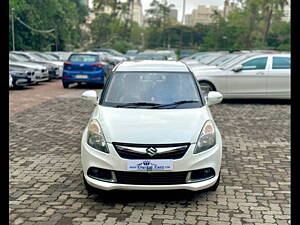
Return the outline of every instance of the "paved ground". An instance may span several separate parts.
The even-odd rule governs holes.
[[[82,183],[80,159],[80,140],[83,129],[86,125],[93,107],[79,98],[85,87],[63,90],[59,81],[50,83],[24,90],[10,91],[10,184],[9,188],[10,196],[10,224],[49,224],[64,225],[71,224],[102,225],[120,224],[136,225],[151,224],[155,225],[164,224],[235,225],[244,224],[251,225],[290,224],[290,105],[286,103],[239,102],[235,101],[217,105],[212,107],[212,112],[216,122],[222,134],[224,147],[223,152],[222,176],[220,186],[216,192],[189,192],[179,191],[131,192],[117,191],[109,193],[102,193],[88,196]]]

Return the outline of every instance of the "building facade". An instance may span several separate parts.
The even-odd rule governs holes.
[[[282,20],[286,22],[290,22],[291,14],[290,15],[291,5],[290,0],[286,1],[289,3],[284,7],[283,11],[284,13],[284,17],[283,15]]]
[[[179,23],[178,22],[177,18],[178,16],[178,10],[176,9],[171,9],[169,13],[170,21],[172,25],[175,24]]]
[[[228,14],[237,7],[238,7],[238,4],[233,2],[234,1],[230,2],[228,1],[230,0],[226,0],[224,1],[223,14],[224,18],[227,18]]]
[[[192,11],[192,14],[189,14],[185,15],[185,25],[192,26],[193,26],[198,23],[205,24],[209,24],[213,22],[213,20],[212,16],[213,16],[215,11],[221,12],[218,7],[219,6],[211,6],[199,5],[197,8]]]
[[[137,22],[140,25],[138,26],[142,26],[144,22],[143,10],[142,7],[141,0],[134,0],[133,11],[133,21]]]

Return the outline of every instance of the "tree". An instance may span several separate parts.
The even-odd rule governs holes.
[[[68,44],[76,46],[80,46],[80,24],[86,20],[84,18],[87,13],[85,6],[79,4],[74,0],[62,0],[58,1],[54,0],[44,0],[42,5],[39,0],[9,0],[10,8],[15,8],[14,16],[18,18],[33,28],[41,30],[46,30],[54,28],[56,29],[56,33],[39,33],[27,28],[17,20],[15,20],[15,32],[16,50],[49,50],[55,46],[57,37],[58,42],[58,48],[62,50]],[[12,49],[12,41],[10,41],[10,49]],[[11,36],[11,26],[10,28],[10,38]]]

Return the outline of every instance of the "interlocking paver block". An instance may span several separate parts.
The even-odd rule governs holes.
[[[138,193],[134,191],[87,195],[82,180],[80,157],[80,145],[82,132],[86,125],[93,109],[91,104],[78,98],[85,88],[77,88],[63,89],[59,80],[30,89],[10,91],[9,146],[10,171],[9,176],[9,218],[10,224],[94,225],[109,224],[124,225],[151,224],[155,225],[172,224],[227,225],[290,224],[290,105],[286,103],[249,103],[245,101],[228,102],[210,107],[222,135],[223,142],[222,171],[220,186],[216,192],[189,192],[184,194],[180,192],[144,192]]]

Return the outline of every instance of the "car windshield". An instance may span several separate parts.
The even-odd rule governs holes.
[[[135,50],[128,50],[126,54],[127,55],[131,56],[135,56],[137,53],[137,51]]]
[[[12,54],[13,57],[19,61],[29,61],[30,59],[31,58],[18,54]]]
[[[45,59],[38,56],[33,53],[28,53],[29,57],[35,61],[45,61]]]
[[[56,58],[48,54],[44,53],[37,53],[38,55],[48,60],[58,60]]]
[[[140,54],[136,55],[134,59],[141,60],[165,60],[166,58],[165,56],[156,54]]]
[[[50,59],[46,56],[42,54],[38,53],[31,53],[34,55],[44,60],[48,60]]]
[[[226,61],[226,63],[222,65],[219,65],[220,68],[224,70],[226,70],[233,66],[234,65],[252,56],[256,55],[258,55],[254,53],[252,54],[243,54],[233,60]]]
[[[229,54],[225,55],[209,63],[209,65],[215,66],[219,66],[220,64],[220,66],[224,63],[236,58],[240,56],[239,54]]]
[[[52,53],[45,53],[45,55],[49,56],[51,59],[56,60],[60,60],[60,57]]]
[[[223,55],[216,55],[212,54],[214,55],[210,55],[206,57],[204,57],[204,58],[199,60],[201,63],[208,64],[216,59],[217,59]]]
[[[199,92],[192,74],[187,72],[116,72],[112,77],[103,99],[103,105],[118,107],[122,106],[129,107],[143,107],[150,108],[154,106],[160,108],[156,106],[164,106],[161,108],[193,108],[202,106]]]
[[[96,55],[80,54],[73,54],[69,57],[68,61],[73,62],[84,62],[89,63],[98,62],[99,60],[98,56]]]

